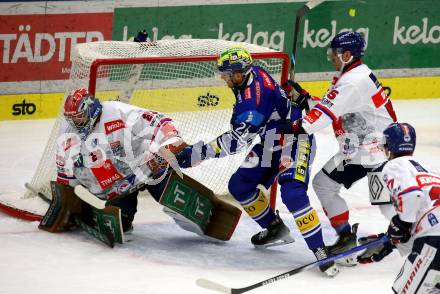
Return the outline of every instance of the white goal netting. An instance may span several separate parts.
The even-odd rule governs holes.
[[[209,141],[229,129],[229,124],[235,99],[232,92],[218,76],[216,70],[216,59],[218,54],[227,47],[238,45],[246,47],[251,53],[256,64],[264,68],[279,82],[287,77],[288,58],[287,54],[256,45],[219,40],[206,40],[190,39],[186,40],[163,40],[152,43],[141,43],[110,41],[79,44],[72,55],[72,67],[66,95],[73,89],[80,87],[86,88],[102,101],[116,99],[148,109],[164,113],[173,118],[185,141],[191,144],[200,140]],[[219,194],[227,193],[227,182],[232,173],[237,169],[246,154],[243,153],[217,160],[209,160],[194,168],[183,171]],[[49,181],[56,178],[55,156],[56,150],[56,141],[61,123],[64,118],[60,111],[37,169],[30,184],[37,191],[50,195]],[[28,191],[26,197],[33,197],[36,195]]]

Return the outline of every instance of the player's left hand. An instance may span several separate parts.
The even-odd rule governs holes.
[[[193,145],[189,145],[176,155],[176,158],[178,163],[181,168],[188,168],[196,166],[202,162],[206,157],[206,147],[203,141],[199,141],[199,142]]]
[[[391,253],[395,247],[391,242],[385,242],[385,243],[369,248],[364,252],[357,257],[358,263],[365,264],[374,262],[378,262]],[[362,237],[358,239],[359,244],[362,245],[382,238],[386,234],[382,233],[377,235],[371,235],[366,237]]]

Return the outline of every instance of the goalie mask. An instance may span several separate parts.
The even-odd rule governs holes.
[[[64,104],[64,116],[69,124],[73,127],[76,128],[82,140],[86,139],[102,111],[102,106],[98,99],[90,95],[88,91],[84,88],[80,88],[75,90],[69,95],[67,97]]]

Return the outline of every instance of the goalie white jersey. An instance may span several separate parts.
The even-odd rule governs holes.
[[[92,193],[103,199],[110,199],[127,191],[141,182],[145,182],[153,176],[151,167],[147,164],[161,145],[173,138],[178,138],[179,134],[173,125],[172,120],[162,114],[119,102],[102,102],[102,113],[100,118],[86,140],[81,140],[76,130],[65,121],[61,128],[60,134],[57,143],[57,153],[56,161],[58,172],[57,181],[73,186],[77,184],[82,184]]]
[[[332,123],[336,135],[341,143],[341,152],[344,156],[344,160],[351,160],[356,164],[370,164],[372,165],[386,161],[385,155],[380,147],[382,132],[391,122],[396,121],[396,116],[389,98],[380,84],[377,79],[367,65],[363,64],[359,61],[356,61],[339,76],[339,72],[333,79],[332,84],[325,95],[320,101],[303,119],[303,127],[306,132],[310,134],[322,129]]]
[[[384,167],[382,172],[383,178],[391,194],[391,198],[393,202],[396,212],[402,221],[413,223],[412,232],[412,237],[418,237],[430,235],[440,235],[440,175],[430,172],[426,167],[421,165],[413,156],[402,156],[389,161]]]

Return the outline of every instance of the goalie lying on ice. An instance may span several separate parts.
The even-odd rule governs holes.
[[[172,215],[178,224],[185,229],[222,240],[229,239],[241,213],[239,209],[216,198],[210,190],[188,177],[172,177],[169,166],[178,168],[173,155],[188,145],[182,140],[171,119],[163,114],[116,101],[100,103],[98,99],[90,95],[86,89],[78,89],[66,98],[63,109],[66,120],[61,128],[57,144],[56,162],[58,171],[57,182],[71,187],[82,185],[91,193],[100,199],[106,201],[105,205],[120,208],[120,217],[123,233],[132,230],[132,223],[137,210],[137,198],[139,191],[148,190],[154,199],[167,207],[164,211]],[[53,200],[39,228],[52,232],[64,230],[70,226],[74,216],[77,222],[85,219],[85,223],[93,228],[99,227],[90,220],[97,220],[96,213],[101,214],[95,209],[93,214],[89,205],[83,203],[79,204],[71,189],[65,189],[59,185],[52,184]],[[168,186],[177,187],[178,183],[189,187],[188,193],[174,193],[169,191]],[[178,209],[182,206],[174,205],[178,198],[188,209]],[[222,225],[218,224],[217,217],[226,218]],[[199,214],[201,206],[206,208]]]

